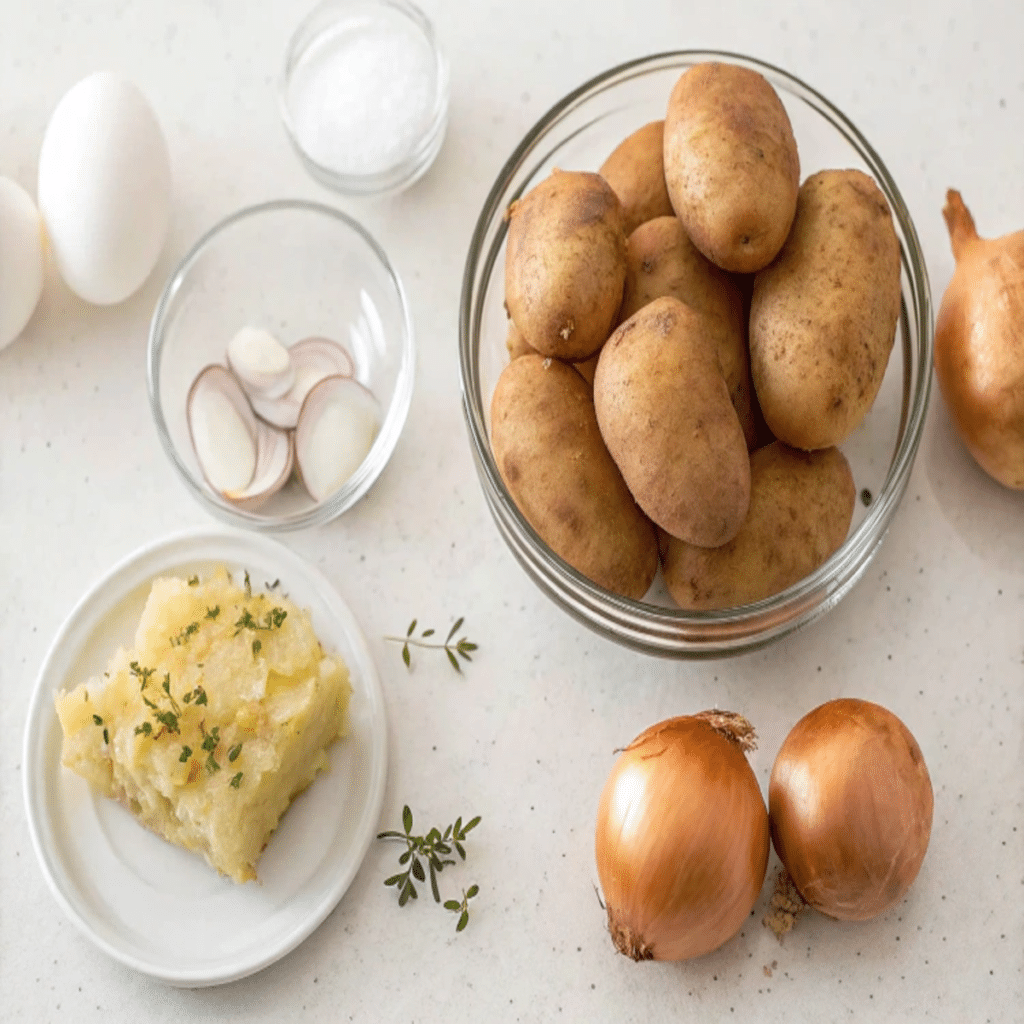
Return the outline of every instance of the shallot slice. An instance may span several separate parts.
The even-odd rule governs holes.
[[[288,350],[272,333],[260,328],[244,327],[233,336],[227,348],[227,363],[242,385],[247,394],[272,399],[278,398],[287,393],[295,382],[295,372]]]
[[[254,411],[263,420],[282,429],[295,429],[303,403],[313,386],[329,376],[352,377],[355,371],[353,359],[347,350],[338,343],[324,337],[309,337],[296,343],[287,350],[294,374],[292,386],[283,394],[273,398],[264,395],[250,394]]]
[[[290,435],[256,419],[243,388],[229,369],[214,363],[200,371],[189,390],[186,413],[191,440],[203,475],[210,487],[226,499],[242,507],[255,508],[283,486],[291,473],[294,463],[294,450]]]
[[[304,401],[295,434],[296,462],[299,476],[314,501],[322,501],[340,488],[361,465],[373,444],[380,427],[380,407],[375,397],[365,388],[350,377],[335,375],[325,378],[312,387]]]

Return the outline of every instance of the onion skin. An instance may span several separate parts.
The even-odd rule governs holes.
[[[841,920],[866,920],[887,911],[903,897],[918,874],[928,844],[933,814],[933,792],[921,750],[906,726],[887,709],[867,701],[845,698],[828,702],[805,715],[789,733],[774,763],[769,786],[769,811],[774,847],[803,898],[822,913]]]
[[[1024,490],[1024,230],[995,239],[978,238],[973,219],[958,192],[949,189],[944,213],[957,266],[938,310],[935,329],[934,362],[937,378],[958,433],[981,468],[1006,488]]]
[[[617,950],[637,960],[684,961],[715,950],[739,931],[760,894],[766,872],[769,849],[768,815],[757,780],[742,750],[751,747],[753,731],[743,719],[728,712],[705,712],[700,715],[675,718],[648,728],[620,754],[600,797],[595,842],[597,867],[608,915],[608,927]]]

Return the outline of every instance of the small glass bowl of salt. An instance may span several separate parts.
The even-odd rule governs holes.
[[[280,88],[281,116],[293,145],[312,176],[326,186],[346,195],[365,196],[398,191],[413,183],[428,169],[441,147],[448,119],[448,68],[429,20],[410,0],[324,0],[300,23],[287,48]]]

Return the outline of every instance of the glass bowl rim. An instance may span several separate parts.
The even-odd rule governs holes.
[[[201,234],[169,274],[153,312],[148,333],[146,366],[148,398],[153,419],[164,452],[192,494],[208,512],[223,522],[259,532],[281,532],[321,525],[342,515],[366,494],[391,458],[412,402],[416,345],[409,303],[402,280],[382,247],[363,225],[343,211],[319,201],[295,198],[281,198],[245,206],[225,216]],[[385,410],[381,427],[369,454],[349,480],[330,497],[303,510],[282,516],[272,516],[220,504],[207,493],[205,482],[197,479],[184,463],[171,436],[159,396],[162,357],[168,316],[193,267],[210,247],[234,226],[263,214],[297,212],[322,216],[353,232],[373,253],[394,289],[401,316],[401,350],[393,392]]]
[[[717,657],[758,649],[813,621],[834,605],[860,578],[885,534],[906,489],[922,435],[930,397],[933,342],[932,302],[927,266],[914,224],[898,187],[880,156],[852,122],[827,97],[786,70],[754,57],[730,51],[687,49],[663,51],[620,63],[588,79],[552,105],[531,127],[501,168],[477,218],[465,261],[459,312],[460,379],[463,411],[486,501],[502,536],[533,581],[568,613],[603,636],[650,655],[681,658]],[[901,290],[901,315],[912,319],[918,341],[911,354],[920,357],[908,382],[909,394],[887,475],[864,520],[818,569],[778,594],[746,605],[714,610],[690,610],[654,605],[618,595],[599,587],[555,554],[529,524],[511,498],[494,462],[479,393],[478,350],[481,296],[477,294],[477,274],[486,259],[486,280],[490,280],[494,254],[505,237],[501,227],[488,254],[485,239],[499,211],[499,203],[517,172],[537,145],[575,106],[628,79],[674,67],[684,68],[706,61],[721,61],[757,70],[828,121],[877,174],[904,240],[899,247],[915,308],[908,310]],[[688,639],[680,630],[711,631],[711,638]],[[747,629],[772,616],[758,631]],[[525,183],[506,202],[521,196]],[[521,538],[514,544],[510,530]]]

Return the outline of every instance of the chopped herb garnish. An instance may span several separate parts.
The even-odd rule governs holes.
[[[200,581],[198,575],[194,575],[189,577],[187,581],[188,586],[193,587],[198,585]]]
[[[149,680],[156,671],[152,668],[144,668],[140,666],[138,661],[132,661],[130,664],[130,673],[138,679],[140,683],[140,689],[145,690]]]
[[[206,733],[205,728],[201,723],[201,730],[204,737],[202,745],[202,749],[208,752],[212,752],[216,747],[219,742],[219,726],[214,726],[210,733]]]
[[[231,787],[237,789],[240,787],[241,782],[243,778],[243,773],[240,771],[231,778],[230,783]]]
[[[206,619],[216,619],[219,614],[220,610],[219,604],[211,608],[208,607],[205,615]]]
[[[242,748],[242,744],[238,743],[229,750],[228,757],[229,762],[233,763],[237,759],[241,752]]]
[[[170,638],[170,644],[173,646],[180,646],[186,642],[192,636],[199,631],[200,625],[198,621],[194,621],[186,626],[175,636]]]
[[[244,577],[244,588],[247,599],[252,597],[252,591],[250,578],[248,570],[245,570]]]
[[[95,725],[99,726],[103,725],[103,719],[98,714],[93,714],[92,717]]]
[[[262,647],[261,641],[257,639],[252,642],[252,648],[253,658],[255,659],[258,655]]]
[[[187,745],[183,745],[179,758],[180,763],[186,763],[192,755],[192,749]]]
[[[249,609],[245,609],[240,617],[235,623],[236,631],[234,635],[237,636],[243,629],[269,631],[281,627],[287,616],[287,611],[276,606],[268,610],[262,621],[255,618]]]

